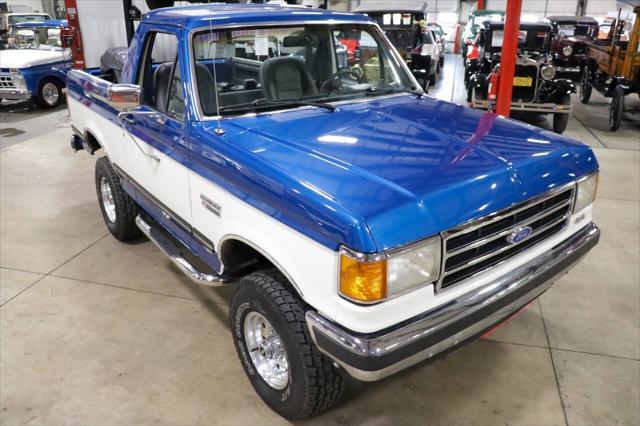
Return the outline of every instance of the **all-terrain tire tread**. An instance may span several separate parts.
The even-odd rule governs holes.
[[[141,232],[134,221],[139,213],[139,208],[135,201],[122,189],[120,182],[120,178],[107,157],[101,157],[96,162],[96,182],[99,182],[99,176],[101,172],[109,177],[113,184],[111,189],[113,197],[116,199],[116,203],[122,208],[117,213],[117,220],[122,221],[118,231],[113,235],[120,240],[124,241],[140,237]]]
[[[291,420],[307,418],[318,414],[333,405],[341,396],[344,390],[344,380],[331,361],[322,356],[313,343],[307,327],[305,316],[304,303],[294,296],[290,290],[282,284],[288,282],[285,276],[277,270],[273,269],[253,273],[243,279],[258,287],[278,308],[282,314],[296,343],[295,353],[299,354],[310,380],[306,385],[308,396],[303,409]]]

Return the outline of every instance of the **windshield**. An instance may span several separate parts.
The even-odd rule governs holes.
[[[42,15],[38,14],[36,15],[12,15],[8,17],[8,21],[10,25],[14,25],[14,24],[22,22],[41,21],[49,20],[52,18],[48,15]]]
[[[525,30],[520,29],[518,37],[518,49],[524,51],[544,52],[547,48],[549,44],[551,33],[547,31],[541,31],[537,29]],[[491,49],[493,52],[497,52],[501,51],[503,43],[504,34],[504,30],[495,30],[490,33],[491,41]]]
[[[61,50],[62,48],[60,35],[61,31],[60,28],[48,27],[39,27],[37,28],[14,28],[12,32],[12,36],[9,42],[9,47],[12,48],[29,49],[52,50]]]
[[[593,37],[595,34],[596,25],[580,24],[559,24],[558,27],[558,33],[563,36],[568,37],[575,37],[580,36],[589,37]]]
[[[210,116],[221,114],[234,114],[265,109],[277,104],[279,109],[298,106],[302,102],[313,102],[324,103],[346,99],[355,99],[397,92],[419,90],[413,86],[414,81],[391,51],[391,47],[374,25],[347,24],[341,25],[311,24],[304,26],[265,27],[203,31],[195,34],[193,41],[196,79],[203,115]]]
[[[474,16],[473,21],[473,25],[479,26],[483,24],[485,22],[502,22],[503,20],[503,15],[499,14],[484,14],[486,15],[482,15]]]

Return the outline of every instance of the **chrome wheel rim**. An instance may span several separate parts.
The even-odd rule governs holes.
[[[59,92],[58,88],[54,83],[48,82],[43,86],[42,93],[43,98],[45,102],[49,105],[55,105],[59,98]]]
[[[245,317],[244,324],[244,333],[246,346],[251,358],[252,362],[261,378],[271,387],[277,390],[281,390],[285,388],[289,382],[289,365],[284,345],[280,337],[270,323],[264,316],[257,312],[251,312]]]
[[[116,209],[114,200],[111,188],[108,182],[105,177],[102,177],[100,181],[100,188],[103,208],[110,222],[115,222],[116,218]]]

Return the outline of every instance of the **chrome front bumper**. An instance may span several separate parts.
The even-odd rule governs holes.
[[[26,89],[2,88],[0,88],[0,98],[8,100],[24,100],[32,98],[32,92]]]
[[[513,102],[511,104],[511,111],[519,111],[545,113],[572,113],[572,105],[564,105],[552,103],[535,103]],[[475,100],[469,105],[473,108],[487,110],[495,110],[496,101],[484,100]]]
[[[346,370],[348,374],[361,381],[375,381],[393,374],[424,360],[431,358],[475,337],[480,335],[505,320],[544,292],[563,274],[579,261],[599,241],[600,230],[592,223],[540,257],[515,269],[508,274],[473,291],[462,295],[446,304],[392,328],[371,334],[361,334],[352,332],[343,328],[313,311],[306,312],[306,320],[313,340],[320,350]]]

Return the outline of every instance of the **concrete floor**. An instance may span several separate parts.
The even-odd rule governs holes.
[[[255,394],[238,361],[229,332],[227,314],[230,289],[216,290],[196,287],[183,277],[151,243],[119,244],[108,234],[98,210],[93,181],[93,158],[83,153],[73,154],[68,147],[70,132],[65,109],[43,114],[14,105],[0,107],[1,136],[0,173],[0,424],[25,424],[122,425],[155,424],[215,424],[254,425],[287,423],[268,409]],[[343,402],[333,410],[305,424],[385,424],[640,425],[640,127],[637,120],[626,119],[618,133],[607,132],[607,100],[594,94],[594,105],[577,105],[567,134],[593,146],[601,165],[601,184],[594,217],[602,230],[602,241],[580,265],[519,316],[483,340],[476,341],[438,361],[416,367],[381,382],[352,388]],[[430,94],[450,100],[463,101],[460,58],[449,56],[444,74]]]

